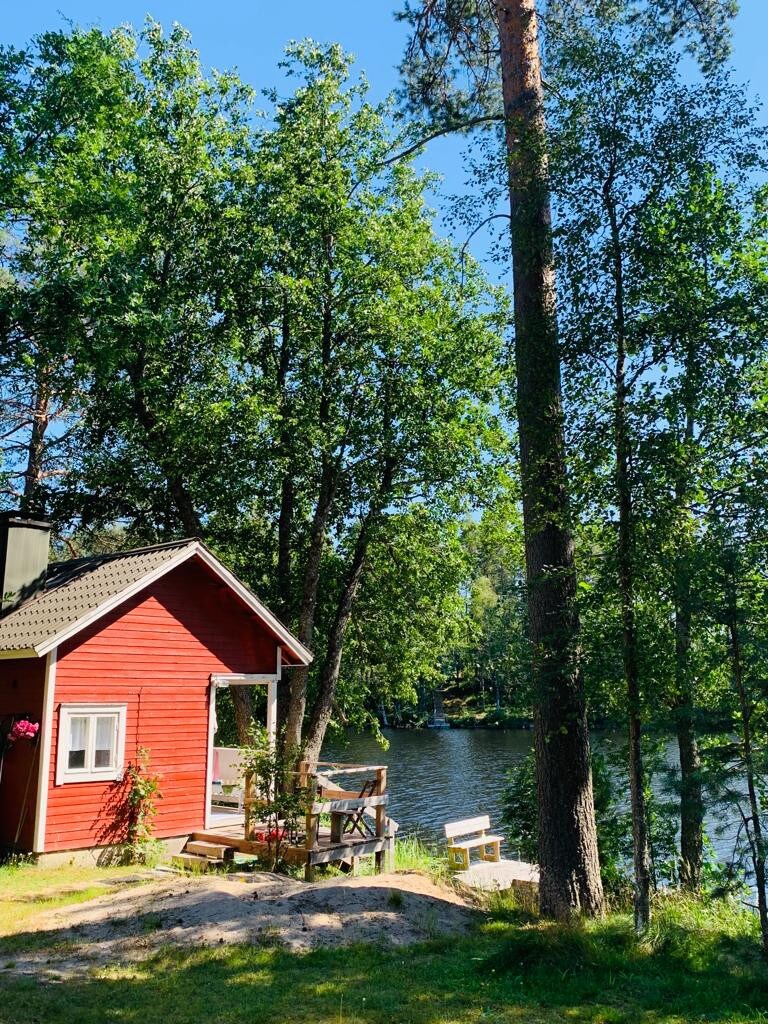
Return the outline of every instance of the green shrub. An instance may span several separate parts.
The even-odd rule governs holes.
[[[152,836],[154,819],[157,813],[157,800],[162,799],[159,781],[159,776],[149,771],[150,751],[144,747],[138,747],[136,761],[129,764],[125,773],[126,839],[123,858],[124,863],[150,865],[156,862],[160,855],[161,846]]]

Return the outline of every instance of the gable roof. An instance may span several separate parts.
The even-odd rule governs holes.
[[[32,596],[0,619],[0,656],[42,656],[186,561],[196,558],[225,583],[247,608],[251,610],[289,655],[291,663],[306,665],[312,661],[312,654],[213,554],[200,540],[194,538],[129,551],[88,557],[50,564],[43,587]]]

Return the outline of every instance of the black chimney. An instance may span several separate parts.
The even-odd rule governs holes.
[[[0,514],[0,614],[9,611],[40,588],[44,582],[48,564],[49,540],[51,525],[47,522],[27,517],[18,512],[5,512]]]

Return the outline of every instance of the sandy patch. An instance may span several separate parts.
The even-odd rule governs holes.
[[[478,911],[453,889],[438,885],[418,873],[395,873],[369,877],[328,879],[311,885],[267,872],[246,876],[167,877],[95,898],[88,902],[40,914],[27,924],[26,932],[46,933],[45,949],[14,953],[1,967],[9,971],[61,978],[107,964],[122,964],[144,958],[163,945],[204,946],[238,943],[281,946],[295,951],[367,941],[401,946],[444,934],[464,932],[477,919]]]

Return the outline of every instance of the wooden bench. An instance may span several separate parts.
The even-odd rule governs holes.
[[[469,870],[471,850],[478,850],[482,861],[499,862],[502,837],[488,833],[490,826],[490,819],[487,814],[470,819],[447,823],[444,827],[448,848],[449,868],[453,870]]]

